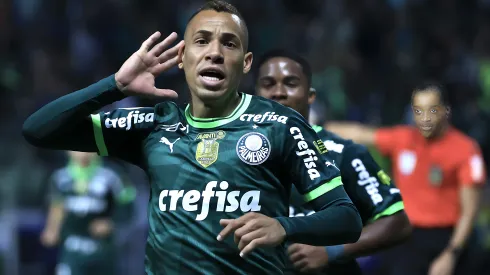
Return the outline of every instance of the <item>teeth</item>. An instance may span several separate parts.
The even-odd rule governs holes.
[[[216,77],[206,76],[202,76],[203,78],[209,81],[217,81],[215,82],[220,81],[220,79]]]

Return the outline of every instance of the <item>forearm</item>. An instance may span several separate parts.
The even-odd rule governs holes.
[[[411,226],[405,212],[399,212],[399,213],[380,219],[364,227],[360,239],[355,243],[345,244],[343,248],[344,257],[355,258],[370,255],[405,241],[411,235]]]
[[[448,247],[452,249],[459,249],[464,248],[468,239],[472,232],[475,218],[476,216],[476,210],[475,213],[470,213],[469,215],[465,215],[460,218],[454,230],[449,243]]]
[[[35,146],[52,149],[90,151],[95,151],[96,147],[93,138],[93,133],[92,124],[88,117],[89,115],[107,105],[124,98],[124,94],[117,89],[115,82],[114,76],[110,76],[88,87],[64,96],[46,105],[33,114],[24,122],[23,129],[23,134],[27,141]]]
[[[330,206],[309,216],[299,217],[293,217],[289,218],[285,217],[277,218],[286,231],[287,241],[296,243],[300,243],[321,246],[349,243],[357,241],[362,230],[362,223],[357,210],[351,202],[347,200],[340,199]]]
[[[54,206],[52,206],[49,211],[45,228],[46,231],[56,232],[57,235],[61,229],[61,225],[64,217],[64,210],[62,206],[58,205]]]

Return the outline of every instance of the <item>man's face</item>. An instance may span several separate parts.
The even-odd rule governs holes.
[[[192,93],[203,100],[210,99],[216,99],[224,95],[228,92],[236,91],[239,85],[242,75],[250,70],[252,62],[252,53],[245,53],[246,35],[242,25],[244,22],[240,20],[238,16],[223,12],[218,12],[210,10],[199,12],[188,24],[184,39],[185,43],[185,47],[182,53],[182,60],[187,82]]]
[[[274,57],[263,63],[259,69],[259,76],[258,76],[256,89],[258,95],[275,101],[281,104],[294,109],[307,118],[310,103],[311,105],[315,99],[315,93],[311,92],[308,83],[307,78],[303,72],[301,65],[291,59],[284,57]]]
[[[71,159],[72,160],[78,164],[84,166],[89,165],[92,161],[98,157],[96,153],[80,152],[73,151],[69,151],[68,153]]]
[[[440,134],[444,126],[447,121],[448,113],[448,109],[441,102],[439,95],[436,91],[424,91],[422,92],[418,92],[414,95],[412,107],[413,112],[415,121],[418,128],[421,133],[425,138],[429,138],[434,137]]]

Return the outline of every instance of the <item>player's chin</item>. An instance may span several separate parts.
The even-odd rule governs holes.
[[[225,94],[226,92],[228,87],[226,85],[214,86],[207,86],[203,85],[197,89],[197,96],[203,100],[210,99],[215,99],[219,98]]]

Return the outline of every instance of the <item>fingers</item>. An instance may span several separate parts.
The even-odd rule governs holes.
[[[257,216],[257,214],[255,213],[251,212],[242,216],[237,219],[221,219],[219,224],[226,227],[218,234],[217,238],[218,242],[224,239],[232,232],[233,232],[244,225],[250,220]]]
[[[177,33],[173,32],[162,41],[156,45],[150,50],[149,54],[159,57],[172,43],[174,43],[178,36]]]
[[[224,219],[220,220],[220,224],[226,227],[218,234],[217,239],[219,241],[223,240],[229,235],[237,229],[244,225],[245,223],[244,221],[240,220],[243,216],[237,219],[228,220]]]
[[[175,90],[165,89],[161,89],[155,88],[154,95],[154,96],[158,97],[173,98],[177,98],[178,96],[177,92],[173,91]]]
[[[289,259],[292,261],[290,262],[295,262],[300,260],[304,258],[305,257],[304,254],[298,251],[299,252],[297,252],[290,254],[289,255]]]
[[[173,47],[172,48],[165,51],[161,54],[158,57],[159,63],[163,63],[172,58],[179,55],[179,49],[184,45],[184,41],[183,40],[181,41]]]
[[[148,39],[143,42],[140,48],[140,50],[147,52],[151,47],[159,38],[161,35],[161,33],[159,32],[155,32],[155,33],[151,35]]]
[[[298,261],[294,262],[293,261],[293,265],[296,270],[300,270],[301,272],[305,272],[304,270],[308,263],[305,259],[301,260]]]
[[[301,246],[301,244],[293,243],[295,244],[290,245],[287,250],[288,254],[292,254],[300,250]]]
[[[241,258],[245,257],[256,248],[264,245],[267,244],[267,240],[266,237],[260,237],[262,238],[255,239],[253,240],[241,250],[240,255]]]
[[[157,76],[176,65],[180,62],[180,60],[179,56],[174,56],[174,57],[168,60],[163,63],[158,64],[149,69],[154,76]]]
[[[262,237],[263,233],[259,230],[255,230],[257,231],[254,231],[247,233],[240,237],[236,237],[238,240],[238,242],[236,241],[234,242],[238,243],[238,247],[239,250],[241,251],[250,243],[254,240],[259,238]]]

